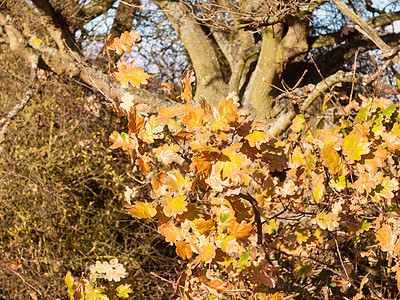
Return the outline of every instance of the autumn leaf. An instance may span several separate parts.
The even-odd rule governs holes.
[[[249,237],[251,232],[253,228],[253,224],[247,224],[247,223],[243,221],[241,223],[237,223],[236,218],[232,218],[223,223],[224,224],[220,227],[225,229],[226,228],[230,235],[234,236],[236,239],[240,239]]]
[[[320,203],[322,200],[324,196],[325,192],[324,178],[324,174],[323,173],[319,174],[317,174],[313,172],[312,175],[312,182],[313,196],[316,203]]]
[[[128,113],[133,106],[134,106],[134,101],[133,103],[134,98],[133,95],[129,94],[130,93],[125,93],[121,98],[122,103],[120,104],[121,108],[122,108]]]
[[[190,244],[183,241],[178,241],[175,243],[176,247],[176,251],[179,256],[184,259],[190,259],[192,256],[193,255]]]
[[[395,248],[396,243],[397,239],[397,235],[392,231],[391,226],[387,225],[388,224],[383,224],[381,228],[377,231],[377,237],[381,247],[382,251],[388,252],[392,254]]]
[[[118,55],[122,55],[124,52],[129,53],[133,52],[132,51],[131,47],[141,40],[140,35],[141,34],[136,33],[133,29],[131,32],[126,31],[119,36],[121,37],[112,39],[112,37],[108,37],[107,40],[107,48],[110,50],[115,50]]]
[[[215,230],[215,224],[213,220],[206,220],[203,218],[201,218],[194,221],[196,228],[200,234],[204,234],[209,233]]]
[[[255,147],[259,150],[261,149],[260,146],[264,143],[268,142],[272,137],[271,135],[262,131],[259,131],[255,130],[250,134],[245,137],[251,147]]]
[[[121,298],[129,298],[129,293],[132,293],[133,291],[130,284],[121,284],[116,288],[117,296]]]
[[[135,201],[133,205],[127,205],[127,209],[128,213],[135,217],[140,218],[145,218],[150,220],[150,219],[156,215],[157,211],[155,208],[153,203],[149,203],[145,202]]]
[[[192,69],[184,71],[181,81],[183,87],[181,93],[180,98],[186,103],[192,100],[192,87],[191,85],[194,81],[195,80],[194,73],[193,69]]]
[[[185,202],[186,196],[184,195],[180,196],[170,198],[167,198],[163,209],[164,214],[168,217],[175,217],[179,214],[181,214],[188,210],[187,209],[188,202],[186,200]]]
[[[322,150],[322,156],[324,165],[329,168],[331,174],[336,174],[340,172],[344,169],[341,158],[336,150],[334,150],[331,144],[326,145]]]
[[[110,148],[112,149],[116,149],[120,147],[121,147],[123,151],[128,151],[126,150],[133,149],[138,150],[138,142],[135,136],[129,137],[129,135],[124,132],[120,134],[117,132],[115,130],[109,138],[111,144]]]
[[[200,240],[199,246],[198,247],[198,251],[200,259],[206,263],[210,263],[215,256],[216,250],[216,246],[212,243],[209,241],[205,239],[206,240]]]
[[[340,218],[336,215],[331,213],[326,214],[323,212],[322,212],[313,219],[312,222],[317,224],[320,228],[324,230],[328,229],[330,231],[335,231],[333,230],[339,226],[338,220],[339,222]]]
[[[228,254],[233,254],[234,252],[236,255],[239,251],[239,245],[236,238],[232,235],[224,234],[218,234],[216,241],[217,246],[224,252]]]
[[[305,120],[304,116],[301,114],[297,115],[295,115],[297,116],[293,119],[292,124],[290,127],[290,129],[297,133],[304,129],[305,125],[304,127]]]
[[[174,243],[181,240],[182,230],[175,225],[173,220],[171,218],[168,222],[163,224],[158,227],[158,232],[164,236],[167,242],[172,243]]]
[[[140,84],[146,84],[149,82],[146,80],[152,77],[149,74],[145,73],[143,69],[136,67],[134,61],[127,63],[123,57],[117,65],[117,69],[112,69],[111,73],[114,78],[116,82],[120,82],[123,87],[127,88],[129,83],[138,88],[140,88]]]
[[[159,147],[155,149],[153,149],[153,152],[159,161],[161,161],[163,164],[168,165],[177,159],[179,156],[177,153],[180,149],[179,145],[173,144],[166,144],[164,145]]]
[[[163,82],[161,85],[161,89],[165,91],[170,95],[172,99],[176,99],[178,96],[174,94],[172,87],[170,84]]]
[[[344,138],[343,143],[342,152],[347,158],[350,162],[356,161],[361,159],[361,156],[369,153],[370,151],[370,147],[372,143],[368,141],[366,137],[357,132],[352,132]]]
[[[339,192],[342,191],[347,188],[350,184],[347,179],[346,176],[333,176],[330,181],[330,184],[335,190]]]
[[[365,174],[360,174],[359,178],[349,187],[351,187],[355,189],[360,193],[366,192],[369,194],[377,185],[378,184],[375,178],[371,177],[371,174],[369,173],[363,173]]]

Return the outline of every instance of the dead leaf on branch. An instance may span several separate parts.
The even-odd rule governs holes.
[[[134,61],[130,62],[131,63],[126,63],[125,58],[122,58],[118,64],[117,63],[117,68],[113,68],[111,71],[111,74],[114,78],[116,82],[120,82],[123,87],[127,88],[129,83],[138,88],[140,88],[140,84],[146,84],[149,82],[146,80],[151,78],[151,76],[135,65]]]
[[[126,31],[118,38],[114,38],[113,34],[107,37],[106,43],[107,45],[108,50],[113,50],[114,52],[115,50],[118,55],[122,55],[124,52],[129,53],[133,52],[131,47],[138,43],[139,42],[141,38],[139,33],[137,33],[133,30],[130,32]]]

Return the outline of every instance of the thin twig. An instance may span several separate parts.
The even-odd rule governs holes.
[[[359,51],[359,50],[358,48],[355,54],[354,61],[353,74],[353,78],[352,83],[350,96],[349,101],[349,103],[351,103],[353,95],[355,80],[357,65],[357,59]]]
[[[34,94],[35,86],[37,79],[37,72],[38,66],[39,56],[35,54],[31,54],[30,58],[31,66],[30,80],[30,84],[29,88],[25,94],[25,96],[20,103],[19,103],[8,113],[6,117],[0,120],[0,126],[2,126],[0,133],[0,157],[4,148],[1,144],[4,140],[10,124],[11,120],[15,118],[25,107]]]
[[[31,288],[35,290],[39,295],[43,297],[43,294],[36,288],[27,282],[19,273],[15,271],[11,268],[8,267],[9,270],[16,275],[26,284]]]

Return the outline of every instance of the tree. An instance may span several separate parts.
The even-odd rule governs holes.
[[[124,112],[128,117],[129,135],[115,132],[111,137],[112,147],[131,151],[133,161],[145,172],[149,172],[149,155],[144,152],[157,136],[169,137],[153,146],[158,169],[154,170],[153,190],[159,194],[161,204],[135,203],[129,207],[132,214],[148,218],[158,215],[165,217],[159,231],[164,232],[168,241],[175,242],[180,256],[187,259],[193,255],[188,240],[167,235],[186,229],[173,223],[188,209],[190,202],[201,202],[206,208],[220,206],[224,211],[194,218],[190,229],[194,240],[200,237],[204,239],[195,249],[199,255],[196,264],[211,263],[217,256],[219,250],[236,259],[237,240],[249,238],[249,243],[264,254],[248,252],[241,248],[242,274],[243,282],[258,287],[260,280],[268,293],[268,288],[293,294],[299,282],[318,283],[318,288],[344,282],[352,284],[351,296],[361,297],[370,271],[374,278],[382,277],[382,272],[372,273],[370,262],[363,256],[363,270],[355,274],[347,267],[365,254],[361,251],[342,251],[351,244],[377,248],[376,239],[368,218],[376,219],[373,229],[377,232],[381,250],[395,257],[400,255],[398,239],[391,203],[397,201],[398,185],[396,165],[398,161],[398,107],[388,106],[388,101],[370,101],[362,94],[371,95],[376,91],[397,93],[397,89],[391,85],[390,63],[396,60],[398,33],[385,33],[384,27],[400,19],[400,13],[380,10],[368,1],[348,2],[349,7],[338,1],[155,1],[171,25],[162,28],[169,31],[172,27],[186,50],[196,75],[196,97],[199,107],[179,104],[172,109],[167,97],[139,87],[146,77],[129,90],[135,102],[150,104],[155,112],[162,108],[157,117],[144,118],[131,104]],[[30,3],[16,0],[3,3],[0,21],[4,46],[31,63],[31,86],[36,80],[35,71],[39,68],[69,77],[87,85],[116,108],[125,91],[113,83],[108,74],[117,58],[110,56],[112,38],[107,33],[123,34],[131,29],[132,13],[143,23],[143,16],[149,16],[148,1],[137,2],[91,1],[87,3],[35,0]],[[341,125],[332,131],[324,131],[315,138],[312,131],[302,132],[306,122],[301,113],[311,116],[326,108],[330,99],[343,118]],[[186,274],[196,269],[197,280],[189,282],[194,286],[203,284],[217,294],[226,289],[225,282],[192,264]],[[246,111],[238,111],[239,104],[269,123],[269,132],[278,135],[293,123],[287,143],[283,144],[266,133],[262,122],[248,121]],[[315,256],[305,257],[290,251],[302,251],[303,242],[318,244],[321,240],[331,240],[325,253],[317,251]],[[87,55],[88,36],[103,35],[98,45],[107,45],[103,56]],[[108,11],[114,21],[110,30],[88,29],[95,19]],[[160,172],[162,163],[164,168],[176,166],[167,164],[175,152],[183,159],[180,169]],[[192,101],[189,86],[193,78],[190,71],[184,74],[183,85],[189,92],[180,95],[181,100]],[[22,105],[3,118],[0,125],[8,124],[33,93],[33,89],[29,89]],[[320,265],[317,278],[303,279],[309,272],[309,264],[298,265],[294,261]],[[276,270],[266,251],[277,261],[280,255],[291,258],[282,261],[285,277]],[[263,221],[273,220],[284,213],[284,219],[299,218],[297,223],[286,222],[280,227]],[[376,59],[367,52],[378,48],[382,49],[384,64],[373,66]],[[336,23],[319,20],[319,14],[329,10],[334,13]],[[226,236],[218,240],[206,240],[216,228]],[[166,21],[156,8],[154,15],[155,28]],[[375,200],[378,205],[361,217],[368,204],[363,199]],[[339,236],[337,229],[348,225],[350,239]],[[206,135],[199,135],[197,120],[205,127]],[[387,275],[381,278],[382,285],[394,284]],[[356,58],[362,58],[362,68],[353,67]],[[336,288],[332,293],[337,296],[344,296],[346,292]],[[273,248],[267,249],[263,229]],[[299,293],[308,296],[311,290],[300,288]],[[264,197],[273,199],[274,203],[260,203]],[[388,266],[380,253],[379,266]],[[313,222],[312,235],[304,223]],[[396,293],[388,287],[384,294],[392,296]],[[192,190],[191,180],[199,184],[199,189]],[[353,15],[352,9],[362,15],[364,21]],[[248,261],[259,259],[263,262],[256,266]],[[357,93],[358,104],[353,101],[353,90]],[[151,131],[161,124],[166,125],[157,132]],[[171,180],[180,177],[178,188]],[[324,103],[313,105],[322,95]],[[167,123],[167,119],[175,120],[179,126]],[[274,248],[276,243],[291,249]],[[377,213],[392,217],[383,220]],[[314,201],[310,212],[307,201]],[[373,286],[368,295],[378,292]],[[257,164],[258,169],[253,173],[252,164]],[[333,88],[339,84],[345,84],[342,89]],[[228,271],[231,262],[224,260]],[[214,195],[206,194],[209,186]],[[345,19],[338,9],[352,20]],[[238,170],[244,173],[233,178]],[[356,127],[352,127],[356,112]],[[289,229],[290,238],[284,239]],[[217,193],[229,193],[222,197]]]
[[[370,39],[354,30],[353,22],[342,15],[332,3],[318,0],[304,1],[233,1],[229,0],[207,1],[167,1],[155,0],[151,2],[134,0],[120,2],[111,0],[104,1],[74,2],[35,0],[30,5],[23,1],[14,0],[3,3],[0,21],[2,29],[2,42],[28,62],[33,55],[39,56],[39,67],[77,79],[103,94],[105,98],[120,99],[124,92],[112,83],[109,92],[109,81],[104,71],[105,62],[99,54],[89,58],[83,54],[88,44],[88,37],[104,36],[109,33],[119,34],[134,27],[139,28],[143,26],[142,34],[156,36],[160,43],[155,53],[147,52],[148,56],[158,54],[160,49],[169,55],[185,52],[177,44],[184,46],[196,75],[196,95],[205,97],[212,102],[232,92],[238,93],[242,105],[262,119],[274,119],[287,110],[288,98],[292,102],[293,95],[304,95],[306,90],[313,89],[322,80],[342,69],[349,70],[356,51],[359,56],[377,47]],[[370,1],[352,1],[348,4],[361,15],[369,26],[377,30],[387,45],[394,48],[398,44],[399,34],[386,32],[384,28],[400,18],[400,12],[389,10],[396,7],[396,1],[382,10],[373,7]],[[135,94],[135,101],[148,103],[155,109],[169,104],[163,95],[132,87],[131,93]],[[101,15],[112,24],[103,30],[90,28]],[[175,33],[167,26],[160,9],[164,12]],[[320,16],[324,13],[334,15],[325,21]],[[104,43],[102,38],[98,43],[99,48]],[[370,63],[368,73],[374,72]],[[295,86],[298,91],[290,93]],[[162,60],[159,54],[155,59]],[[370,84],[372,89],[376,81]],[[182,44],[177,43],[178,37]]]

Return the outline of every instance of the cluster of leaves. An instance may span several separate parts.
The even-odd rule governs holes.
[[[73,278],[70,272],[67,273],[66,278],[66,282],[71,299],[81,299],[96,300],[94,299],[105,300],[114,299],[114,296],[121,298],[129,298],[129,293],[132,293],[131,284],[123,283],[110,287],[106,288],[102,285],[97,283],[97,279],[105,279],[109,281],[120,282],[122,278],[126,278],[127,273],[122,264],[118,263],[118,259],[115,258],[110,260],[110,262],[103,262],[97,261],[96,264],[89,267],[90,271],[89,279],[85,279]]]
[[[190,261],[178,280],[176,289],[181,290],[183,299],[195,299],[209,294],[220,297],[236,294],[245,297],[251,294],[261,299],[271,298],[280,299],[286,294],[295,294],[309,298],[311,293],[322,293],[321,297],[352,297],[357,300],[365,296],[370,298],[395,297],[391,272],[396,271],[400,281],[400,263],[391,268],[390,261],[400,256],[399,219],[397,206],[399,185],[400,107],[385,99],[367,98],[359,94],[359,101],[352,101],[343,109],[343,116],[334,128],[312,132],[304,116],[298,115],[293,122],[289,136],[285,141],[281,141],[265,132],[266,123],[252,119],[247,111],[239,108],[238,98],[232,94],[221,100],[217,106],[210,106],[205,99],[193,100],[191,86],[194,79],[192,72],[184,72],[181,93],[177,97],[167,83],[162,86],[179,104],[149,115],[131,101],[125,101],[120,105],[128,120],[128,132],[114,132],[110,137],[111,149],[121,148],[129,154],[136,170],[136,180],[142,182],[142,187],[127,188],[125,195],[128,212],[136,218],[157,219],[159,232],[167,242],[175,245],[177,254],[183,259]],[[151,189],[152,201],[140,201],[135,198],[139,188]],[[388,262],[382,251],[386,251],[391,258]]]

